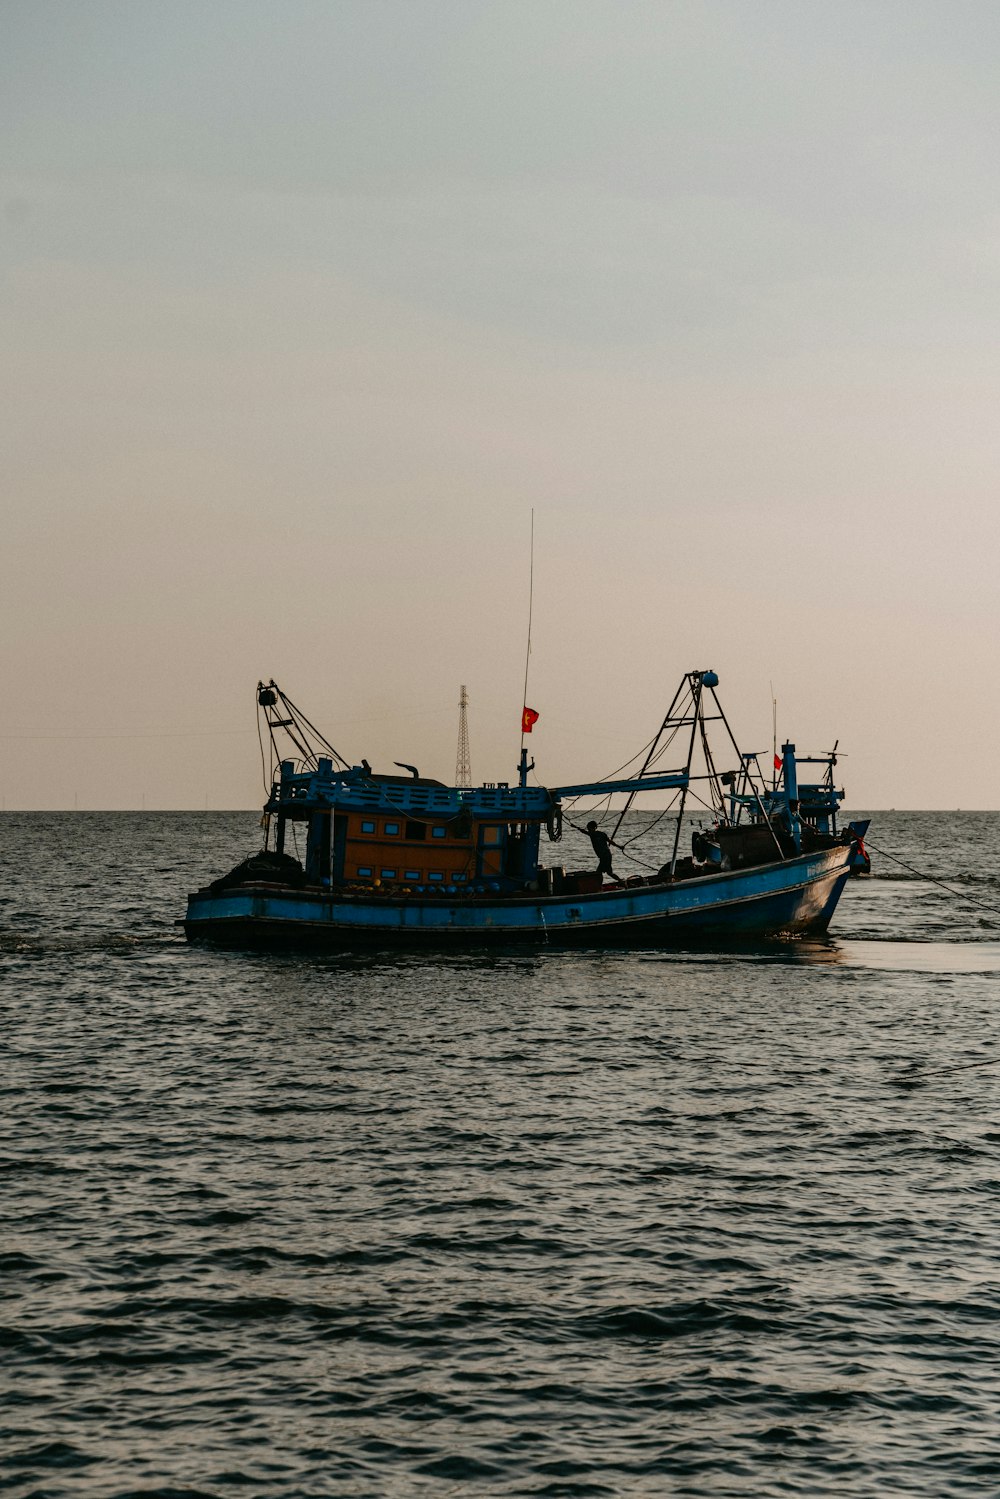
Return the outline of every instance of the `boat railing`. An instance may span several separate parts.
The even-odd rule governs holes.
[[[394,783],[360,780],[350,781],[315,774],[299,777],[285,777],[280,784],[277,798],[272,797],[272,810],[290,805],[328,807],[346,811],[385,811],[452,819],[464,811],[475,817],[494,817],[514,820],[527,817],[544,818],[551,812],[553,797],[545,788],[496,786],[465,789],[405,782]]]

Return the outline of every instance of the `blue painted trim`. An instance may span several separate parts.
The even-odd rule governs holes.
[[[334,943],[358,938],[458,938],[475,942],[500,937],[541,940],[560,935],[644,932],[651,936],[686,930],[763,934],[779,930],[823,930],[830,920],[849,872],[849,844],[749,870],[730,871],[666,885],[613,888],[586,896],[533,896],[508,899],[383,897],[289,890],[274,886],[239,887],[218,893],[200,892],[190,898],[185,926],[190,936],[229,925],[326,935]]]

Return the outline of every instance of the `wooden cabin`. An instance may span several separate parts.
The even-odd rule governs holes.
[[[305,872],[313,882],[432,891],[436,888],[452,891],[495,880],[520,882],[533,877],[537,866],[538,827],[498,815],[495,803],[509,788],[494,788],[489,812],[475,817],[468,807],[455,808],[452,792],[436,781],[383,775],[368,771],[363,784],[369,806],[317,809],[314,804],[294,795],[278,804],[277,852],[285,852],[285,822],[308,823]],[[384,794],[389,788],[417,795],[395,798],[402,806],[385,806]],[[445,801],[440,810],[433,807],[434,800]],[[282,769],[294,787],[293,774]],[[447,799],[434,796],[435,791],[444,792]]]
[[[506,823],[477,823],[461,816],[450,822],[377,813],[348,813],[343,878],[354,883],[462,886],[477,878],[489,878],[503,873],[507,833]]]

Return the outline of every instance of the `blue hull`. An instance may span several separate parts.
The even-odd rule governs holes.
[[[676,936],[751,937],[825,931],[850,872],[850,845],[840,845],[778,863],[715,874],[670,884],[607,889],[590,895],[457,899],[332,894],[327,891],[258,884],[192,894],[184,924],[187,937],[236,946],[316,946],[340,948],[364,944],[474,946],[513,941],[541,942],[668,941]]]

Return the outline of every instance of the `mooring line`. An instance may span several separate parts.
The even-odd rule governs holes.
[[[966,1063],[954,1064],[939,1068],[926,1069],[918,1062],[911,1063],[911,1073],[897,1076],[893,1081],[899,1086],[913,1086],[931,1078],[943,1076],[967,1070],[1000,1065],[1000,1056]],[[1000,906],[980,900],[966,891],[960,891],[921,870],[865,839],[865,845],[880,855],[893,861],[919,878],[936,885],[955,897],[977,908],[1000,913]]]
[[[996,1057],[973,1062],[951,1065],[947,1067],[920,1071],[920,1063],[911,1064],[918,1070],[916,1075],[922,1078],[945,1075],[949,1073],[992,1065],[1000,1065],[1000,1057]]]
[[[937,885],[957,898],[991,911],[1000,913],[1000,906],[980,900],[965,891],[960,891],[881,848],[865,838],[865,847],[871,849],[883,857],[888,858],[927,882]]]

